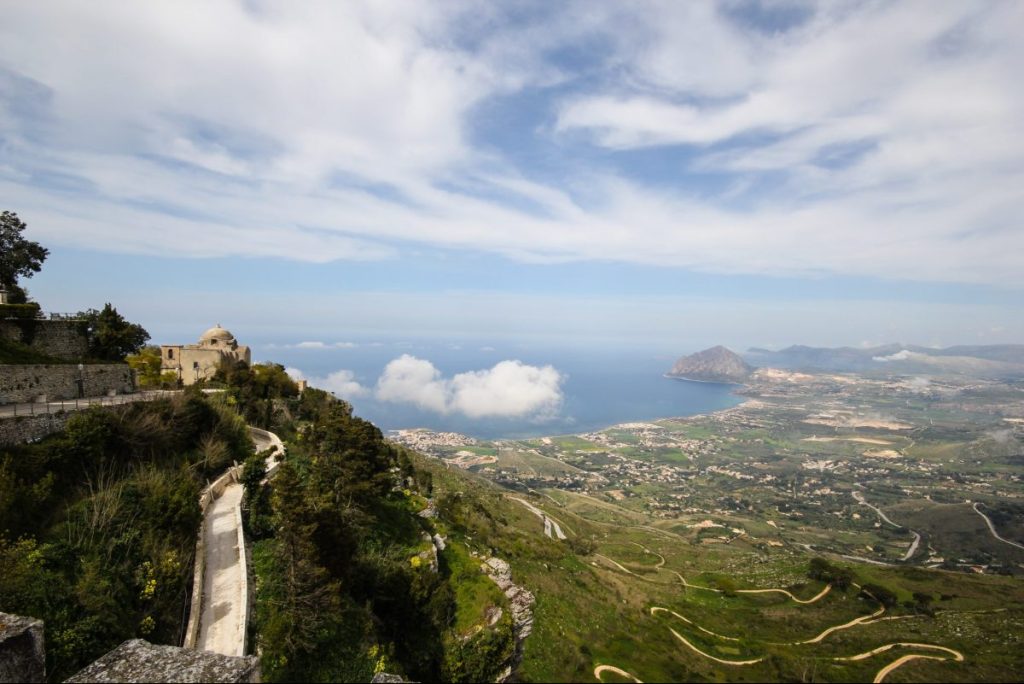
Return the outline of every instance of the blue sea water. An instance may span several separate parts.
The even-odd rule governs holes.
[[[519,438],[585,432],[625,422],[701,414],[734,406],[741,402],[734,385],[682,381],[663,377],[676,357],[669,354],[614,347],[577,348],[535,343],[494,343],[478,340],[456,342],[381,340],[361,340],[351,347],[312,349],[285,344],[255,345],[254,354],[256,361],[272,361],[300,370],[309,378],[322,378],[337,370],[351,370],[357,381],[371,392],[349,399],[356,414],[375,423],[383,430],[421,427],[462,433],[483,439]],[[534,366],[552,365],[563,375],[563,402],[552,415],[505,418],[471,418],[458,413],[441,414],[406,403],[382,402],[373,397],[372,390],[387,363],[405,353],[432,362],[447,379],[457,373],[489,369],[502,360],[515,359]]]

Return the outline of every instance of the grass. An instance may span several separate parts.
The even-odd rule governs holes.
[[[480,571],[481,560],[472,557],[464,547],[458,544],[448,544],[442,554],[443,561],[453,580],[456,608],[453,629],[458,635],[464,635],[470,632],[472,628],[484,622],[487,609],[496,606],[500,606],[506,603],[503,595],[497,586]]]

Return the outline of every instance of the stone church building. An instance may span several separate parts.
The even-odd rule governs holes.
[[[162,370],[175,372],[184,385],[190,385],[202,380],[212,378],[223,358],[251,364],[251,352],[249,346],[240,346],[231,333],[218,324],[204,333],[200,338],[198,344],[178,345],[161,345]]]

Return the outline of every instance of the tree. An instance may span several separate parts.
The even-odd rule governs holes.
[[[39,271],[49,252],[38,243],[25,239],[21,234],[27,226],[14,212],[4,211],[0,216],[0,288],[8,290],[11,296],[11,303],[25,303],[26,293],[18,284],[18,277],[30,278]]]
[[[339,595],[340,586],[318,562],[318,551],[313,539],[315,515],[308,501],[308,495],[291,463],[285,461],[280,466],[273,485],[272,503],[276,533],[273,546],[274,578],[267,591],[273,595],[262,636],[267,660],[283,669],[288,665],[300,672],[299,663],[314,652],[327,622],[340,611]]]
[[[244,490],[241,508],[246,529],[252,538],[260,539],[269,536],[273,531],[271,516],[272,512],[268,488],[262,484],[267,472],[266,461],[270,450],[262,452],[255,452],[245,460],[241,478]]]
[[[89,344],[89,356],[96,359],[117,362],[124,361],[127,355],[138,353],[150,338],[148,332],[140,325],[129,322],[121,316],[111,304],[107,302],[102,311],[91,309],[78,315],[86,321]]]
[[[809,566],[808,576],[812,579],[818,580],[832,585],[839,589],[846,590],[853,582],[854,578],[853,574],[849,569],[836,566],[831,564],[823,558],[816,557],[811,559]]]
[[[140,386],[146,388],[159,387],[163,380],[161,371],[162,361],[159,347],[151,346],[146,346],[136,354],[130,355],[125,359],[128,364],[135,372],[137,380]]]

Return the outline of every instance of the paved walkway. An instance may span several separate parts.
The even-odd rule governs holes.
[[[227,485],[223,491],[208,507],[205,514],[203,535],[205,555],[200,623],[196,649],[232,656],[244,656],[248,595],[247,568],[240,506],[244,489],[240,483],[232,482]],[[277,435],[250,427],[257,453],[276,446],[275,452],[267,460],[268,473],[276,468],[278,454],[283,456],[283,446]]]
[[[247,600],[244,563],[244,544],[242,536],[240,507],[243,491],[242,484],[234,483],[225,488],[220,496],[211,503],[207,510],[204,537],[206,556],[204,575],[204,596],[197,649],[233,656],[244,656],[245,626],[244,606]]]
[[[104,406],[119,405],[141,401],[148,401],[177,394],[180,391],[152,390],[138,393],[47,402],[31,402],[0,405],[0,419],[15,417],[49,414],[54,414],[66,411],[84,410],[92,406]]]

